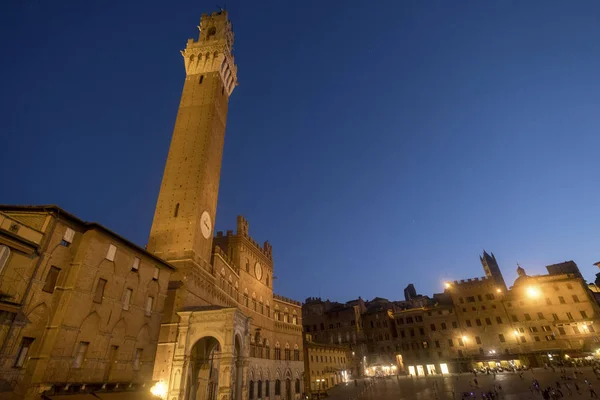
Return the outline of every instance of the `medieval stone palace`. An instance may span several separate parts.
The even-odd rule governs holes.
[[[229,98],[237,84],[237,69],[232,52],[234,36],[225,10],[201,17],[199,40],[189,39],[183,54],[186,76],[147,248],[143,249],[98,224],[85,222],[56,206],[0,206],[0,398],[39,399],[140,399],[145,398],[221,400],[238,399],[299,399],[304,390],[301,303],[273,294],[274,267],[270,243],[259,244],[250,237],[248,220],[238,216],[236,232],[213,232],[216,211]]]

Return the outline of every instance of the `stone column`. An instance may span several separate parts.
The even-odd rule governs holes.
[[[218,399],[219,400],[231,400],[233,395],[235,391],[232,385],[234,381],[232,378],[232,374],[236,372],[235,369],[235,365],[232,352],[228,354],[222,354],[219,365]]]

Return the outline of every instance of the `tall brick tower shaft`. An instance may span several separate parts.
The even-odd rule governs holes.
[[[168,261],[192,260],[201,265],[205,265],[210,262],[212,247],[213,228],[215,219],[229,97],[237,83],[237,70],[232,53],[233,32],[225,10],[211,15],[202,15],[199,28],[200,32],[198,40],[189,39],[186,48],[182,51],[186,72],[186,76],[154,217],[147,249]]]

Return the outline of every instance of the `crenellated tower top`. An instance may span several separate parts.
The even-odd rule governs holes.
[[[210,15],[202,14],[199,27],[200,32],[198,40],[190,39],[189,38],[185,49],[181,52],[183,56],[187,75],[200,75],[213,72],[218,72],[220,76],[224,89],[229,97],[237,84],[237,69],[232,52],[233,48],[234,36],[231,24],[227,17],[227,12],[223,10],[219,12],[215,12]]]

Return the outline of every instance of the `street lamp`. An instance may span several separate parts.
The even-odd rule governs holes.
[[[526,292],[529,298],[538,298],[540,295],[540,290],[535,287],[532,286],[528,287]]]
[[[449,289],[451,286],[450,282],[445,282],[444,286],[445,286],[446,289]]]
[[[496,290],[497,293],[502,293],[502,289],[498,288]]]
[[[154,384],[150,390],[153,395],[158,397],[162,399],[166,399],[167,397],[167,386],[163,381],[158,381],[155,385]]]

